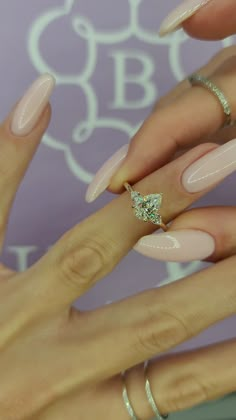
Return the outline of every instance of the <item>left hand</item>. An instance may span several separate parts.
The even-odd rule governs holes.
[[[155,169],[159,169],[141,181],[134,189],[150,192],[162,189],[165,195],[170,198],[164,203],[165,220],[174,219],[169,235],[174,231],[190,232],[189,242],[181,243],[180,250],[191,253],[192,259],[196,251],[204,254],[211,244],[215,244],[207,261],[217,262],[213,266],[160,289],[154,289],[123,301],[92,312],[87,316],[95,322],[102,320],[104,331],[114,331],[117,327],[117,334],[121,334],[119,326],[138,318],[145,306],[147,318],[131,326],[130,335],[135,334],[139,341],[132,345],[128,339],[125,358],[130,358],[130,367],[135,365],[134,359],[144,360],[174,347],[181,342],[188,340],[210,326],[236,313],[235,259],[236,251],[236,207],[223,207],[191,210],[178,216],[180,208],[184,206],[185,200],[197,199],[195,192],[183,194],[181,182],[184,168],[191,166],[190,162],[186,165],[185,157],[192,155],[191,163],[207,158],[213,153],[224,151],[216,145],[202,144],[184,154],[182,149],[178,159],[173,158],[178,145],[184,149],[190,148],[200,140],[205,143],[207,137],[215,138],[224,120],[221,108],[213,96],[202,88],[190,89],[185,82],[173,92],[180,97],[171,101],[171,95],[158,106],[133,140],[128,163],[140,155],[135,167],[126,164],[125,168],[130,171],[128,175],[120,170],[120,186],[124,179],[134,182],[141,177],[140,172],[146,175]],[[183,410],[205,401],[213,400],[236,390],[236,372],[234,360],[236,349],[236,339],[188,352],[166,355],[151,365],[150,379],[158,407],[161,413],[170,413]],[[63,418],[77,418],[78,412],[83,413],[83,418],[101,418],[128,419],[121,397],[122,387],[120,375],[112,376],[93,389],[83,388],[53,404],[38,419],[43,420],[58,420],[63,412]],[[127,373],[127,385],[131,400],[140,418],[149,419],[151,414],[146,403],[142,365],[137,365]],[[235,81],[234,58],[222,63],[221,68],[214,73],[217,84],[221,85],[232,100],[233,110],[235,101],[229,90]],[[119,346],[105,348],[107,358],[115,363],[116,351],[120,352],[126,341],[119,338]],[[197,231],[212,240],[196,244],[193,238]],[[223,144],[234,133],[234,129],[220,130]],[[169,126],[170,114],[173,119],[173,126]],[[116,200],[108,206],[114,209]],[[178,143],[173,140],[174,135],[178,136]],[[152,161],[151,168],[144,163]],[[172,135],[165,136],[168,128]],[[116,224],[110,220],[110,228]],[[232,168],[236,161],[232,157]],[[163,142],[158,145],[156,138]],[[129,233],[125,233],[128,242]],[[145,152],[145,160],[141,159]],[[221,56],[228,53],[227,49]],[[165,166],[166,160],[171,161]],[[118,226],[120,221],[117,214]],[[145,148],[143,142],[146,138]],[[206,188],[204,193],[210,190]]]
[[[90,420],[95,417],[99,420],[127,420],[127,415],[122,399],[121,371],[135,366],[127,383],[136,410],[141,418],[150,418],[152,414],[144,392],[142,370],[137,365],[148,358],[174,347],[236,311],[234,302],[235,272],[234,238],[231,229],[223,229],[227,239],[227,255],[222,256],[218,244],[210,253],[226,259],[210,269],[178,283],[159,289],[154,289],[98,309],[82,313],[71,306],[72,302],[110,272],[141,236],[153,232],[157,226],[143,223],[134,217],[130,204],[130,195],[125,193],[102,209],[68,231],[57,241],[43,257],[24,272],[16,273],[0,265],[0,384],[0,418],[6,420],[47,419],[54,420],[77,419]],[[195,356],[184,354],[170,360],[170,364],[165,366],[165,359],[150,369],[150,378],[160,411],[164,413],[177,411],[218,394],[222,395],[235,389],[231,366],[227,364],[235,355],[235,342],[225,344],[228,359],[216,346],[210,350],[210,362],[205,362],[202,352],[196,351]],[[47,103],[44,112],[38,116],[48,95],[40,93],[39,88],[45,87],[44,77],[33,86],[0,126],[0,188],[1,192],[0,213],[0,252],[4,241],[13,201],[18,188],[50,119],[50,107]],[[167,222],[174,218],[212,187],[198,193],[189,194],[183,187],[181,178],[186,169],[208,153],[216,153],[217,145],[210,143],[200,145],[142,180],[134,187],[148,194],[162,186],[164,195],[169,198],[163,202],[163,216]],[[205,381],[212,377],[212,360],[218,364],[224,364],[223,380],[212,390],[210,383]],[[225,211],[230,228],[235,220],[235,214]],[[217,296],[211,299],[213,286],[217,291]],[[227,271],[227,278],[223,285],[221,278]],[[154,379],[156,366],[161,370]],[[190,305],[184,305],[187,295]],[[43,102],[38,101],[38,96],[43,97]],[[202,287],[207,288],[202,297]],[[204,376],[208,368],[208,377]]]

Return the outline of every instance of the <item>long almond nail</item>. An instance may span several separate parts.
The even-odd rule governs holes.
[[[172,32],[181,27],[182,23],[193,15],[204,6],[212,0],[187,0],[182,3],[176,8],[165,18],[160,27],[159,32],[159,36],[163,36]]]
[[[215,241],[213,237],[206,232],[190,229],[185,230],[171,231],[166,233],[154,234],[146,236],[140,239],[134,247],[135,250],[148,257],[164,261],[181,262],[185,262],[197,260],[204,260],[215,252]]]
[[[214,186],[236,170],[236,139],[234,139],[208,153],[196,161],[186,169],[182,176],[182,184],[186,191],[191,193],[200,192],[206,189]]]
[[[127,155],[129,144],[122,146],[108,161],[105,162],[105,163],[96,174],[93,180],[89,186],[86,193],[86,201],[89,203],[93,202],[98,196],[104,192],[109,185],[111,179],[117,170],[121,165]]]
[[[29,134],[37,123],[41,115],[47,104],[52,92],[55,85],[55,80],[53,76],[49,74],[44,74],[37,79],[31,86],[26,93],[17,106],[14,113],[11,125],[11,129],[13,133],[18,136],[25,136]]]

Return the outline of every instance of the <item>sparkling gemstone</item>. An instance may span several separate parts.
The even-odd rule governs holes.
[[[132,197],[134,211],[137,218],[146,222],[149,221],[157,225],[162,223],[162,220],[160,215],[158,212],[161,206],[162,200],[162,194],[151,194],[146,196],[142,196],[139,192],[133,191],[131,194],[131,199]]]
[[[154,210],[160,209],[162,201],[162,194],[151,194],[149,195],[144,197],[145,202],[147,203],[147,207],[151,209],[156,209]]]
[[[138,207],[142,206],[143,202],[143,197],[139,192],[133,191],[131,194],[131,196],[133,203],[135,207],[138,206]]]
[[[160,225],[162,223],[162,219],[160,214],[154,214],[156,215],[151,215],[150,217],[150,221],[155,224]]]

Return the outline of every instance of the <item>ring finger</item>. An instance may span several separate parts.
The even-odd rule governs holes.
[[[122,384],[119,372],[132,367],[127,373],[126,383],[130,400],[139,419],[150,419],[153,414],[148,403],[144,389],[143,367],[137,364],[168,350],[183,341],[188,340],[213,324],[235,313],[235,298],[236,294],[235,281],[235,257],[231,257],[210,268],[170,285],[157,289],[150,290],[121,302],[116,303],[94,312],[94,330],[89,333],[96,337],[96,332],[103,328],[106,332],[101,341],[96,340],[96,367],[100,370],[106,371],[107,377],[117,376],[104,382],[104,377],[97,377],[95,393],[93,397],[93,388],[76,391],[67,398],[57,401],[39,420],[54,419],[62,412],[74,420],[79,409],[85,420],[92,418],[96,414],[96,418],[105,420],[111,417],[115,420],[128,419],[122,396]],[[236,390],[234,362],[236,346],[235,340],[192,351],[164,356],[149,367],[149,378],[157,406],[162,414],[180,411],[209,400],[218,398]],[[92,354],[92,346],[86,350],[88,361]],[[116,336],[119,346],[114,346],[114,331],[117,331]],[[221,281],[227,271],[227,283]],[[87,392],[93,404],[88,406]],[[212,300],[212,290],[217,292]],[[106,347],[106,359],[103,351]],[[116,364],[119,358],[119,368]],[[113,363],[113,369],[108,369]],[[102,383],[98,386],[99,378]]]

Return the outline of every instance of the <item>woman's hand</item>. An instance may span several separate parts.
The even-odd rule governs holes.
[[[232,146],[226,142],[236,137],[236,130],[235,126],[222,129],[225,117],[220,102],[211,92],[200,86],[192,87],[186,79],[157,103],[154,110],[131,141],[129,147],[124,147],[113,156],[98,172],[88,189],[86,198],[88,202],[93,201],[107,186],[110,191],[117,192],[122,190],[124,181],[128,180],[131,184],[136,182],[174,160],[198,144],[204,144],[211,141],[219,145],[226,145],[218,150],[219,155],[218,159],[211,158],[204,164],[204,159],[188,169],[189,177],[193,171],[197,171],[198,176],[202,175],[202,182],[192,179],[186,187],[190,193],[214,184],[236,170],[236,155],[229,150],[229,162],[224,162],[227,148]],[[145,255],[154,258],[172,261],[189,261],[197,259],[204,259],[208,257],[206,250],[199,246],[191,246],[193,238],[188,232],[182,235],[182,230],[186,227],[181,216],[181,223],[177,220],[172,224],[167,234],[153,235],[143,238],[135,245],[135,249]],[[232,120],[236,119],[236,103],[233,88],[236,83],[236,47],[229,47],[217,54],[206,66],[199,70],[199,73],[208,77],[220,87],[229,100],[232,111]],[[190,228],[201,229],[197,217],[196,220],[191,216]],[[211,234],[212,224],[203,223],[202,231]],[[208,221],[212,212],[208,209],[204,216],[209,215]],[[207,174],[207,168],[211,164],[211,174]],[[206,165],[205,171],[199,172],[202,165]],[[182,181],[188,183],[186,174]],[[174,230],[181,230],[176,237]],[[221,225],[227,223],[221,217]],[[190,223],[186,223],[187,230]]]
[[[45,419],[56,420],[99,419],[127,420],[128,416],[122,398],[122,384],[120,371],[136,366],[127,375],[127,385],[131,400],[139,417],[149,419],[153,414],[148,404],[144,390],[144,381],[141,363],[155,355],[159,354],[196,335],[213,324],[236,313],[235,256],[236,244],[233,228],[235,221],[235,209],[216,209],[214,216],[217,223],[223,217],[228,223],[213,232],[206,248],[212,260],[220,260],[215,266],[165,287],[148,291],[90,312],[81,312],[71,307],[72,303],[112,270],[125,254],[132,248],[139,238],[155,231],[155,226],[136,219],[131,208],[129,195],[127,191],[98,212],[64,234],[38,262],[22,273],[17,273],[2,266],[0,276],[0,373],[0,418],[7,420]],[[149,376],[158,406],[162,413],[169,413],[187,408],[204,401],[217,398],[235,390],[235,377],[234,360],[236,348],[236,339],[193,352],[166,356],[151,366]],[[50,116],[50,108],[47,102],[53,83],[51,76],[46,75],[39,79],[0,127],[0,187],[1,243],[3,243],[11,205],[20,182],[48,124]],[[135,189],[147,194],[155,190],[164,192],[162,215],[165,223],[175,218],[185,209],[211,189],[212,184],[198,192],[189,193],[182,181],[189,167],[204,156],[210,156],[218,150],[216,144],[207,143],[198,146],[156,171],[135,185]],[[220,246],[223,234],[226,246]]]

